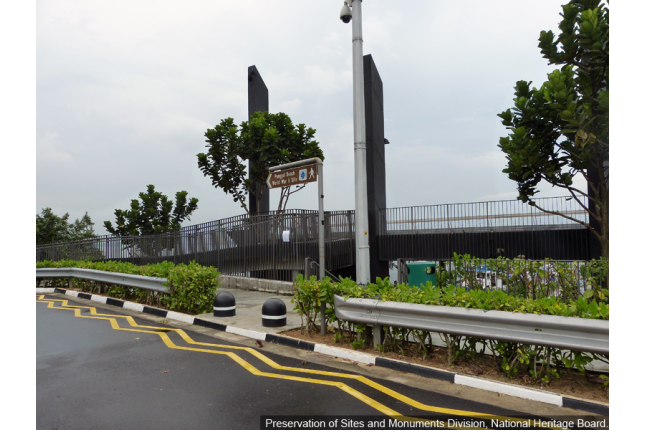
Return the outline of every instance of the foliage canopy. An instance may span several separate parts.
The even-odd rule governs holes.
[[[139,200],[133,199],[129,210],[116,209],[114,213],[116,218],[116,227],[109,221],[104,221],[104,226],[112,235],[129,236],[148,235],[162,233],[180,228],[183,221],[190,219],[190,215],[197,209],[198,198],[193,198],[188,202],[186,191],[176,192],[174,208],[171,200],[160,192],[156,191],[154,185],[148,185],[146,192],[139,193]]]
[[[205,134],[208,152],[197,154],[199,168],[206,177],[210,177],[214,187],[222,189],[226,194],[232,194],[235,202],[239,202],[248,214],[249,210],[246,200],[248,194],[250,199],[255,197],[258,209],[264,187],[253,188],[253,183],[264,184],[268,176],[270,167],[313,157],[324,158],[318,142],[314,140],[315,130],[302,124],[294,125],[289,116],[284,113],[255,112],[248,121],[242,122],[238,127],[232,118],[223,119],[215,128],[207,130]],[[278,210],[283,210],[290,194],[301,189],[300,187],[293,191],[289,187],[282,189]],[[247,161],[251,162],[251,167],[247,178]]]
[[[500,139],[499,146],[506,155],[507,165],[503,171],[518,184],[519,199],[535,206],[542,211],[559,215],[587,226],[600,241],[603,257],[608,258],[609,228],[609,200],[608,177],[609,145],[609,10],[600,0],[572,0],[563,6],[562,19],[559,25],[561,32],[556,39],[552,31],[542,31],[539,40],[539,47],[544,58],[561,67],[548,74],[548,79],[540,88],[530,87],[531,82],[518,81],[515,87],[514,106],[498,115],[511,134]],[[534,199],[537,185],[543,180],[552,185],[566,190],[588,212],[592,223],[586,223],[561,213],[541,208]],[[579,174],[583,176],[588,185],[586,191],[573,186],[573,177]],[[588,197],[586,205],[581,196]]]
[[[68,223],[69,215],[67,212],[62,216],[55,215],[50,207],[42,209],[42,213],[36,215],[36,245],[54,242],[65,241],[80,240],[95,237],[93,228],[94,224],[87,212],[81,219],[77,219],[72,223]]]

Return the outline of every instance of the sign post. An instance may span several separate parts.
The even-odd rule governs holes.
[[[323,171],[323,162],[317,157],[281,165],[269,168],[269,176],[266,182],[269,189],[278,188],[318,181],[318,190],[319,212],[318,222],[319,238],[319,279],[322,280],[325,276],[325,238],[324,215]],[[321,335],[326,334],[325,303],[321,301]]]

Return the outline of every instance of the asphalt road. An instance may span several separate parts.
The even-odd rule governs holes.
[[[185,337],[168,325],[136,317],[125,318],[127,314],[117,310],[96,308],[94,303],[80,299],[72,300],[59,296],[47,295],[37,303],[37,426],[42,429],[261,429],[260,417],[281,415],[311,417],[332,416],[368,416],[381,419],[394,412],[406,416],[426,416],[445,417],[443,408],[503,416],[517,416],[518,411],[499,407],[391,381],[369,377],[367,384],[359,374],[270,352],[265,348],[246,349],[248,344],[227,341],[184,328]],[[61,308],[62,298],[78,308]]]

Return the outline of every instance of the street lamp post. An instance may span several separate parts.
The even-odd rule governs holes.
[[[340,14],[341,20],[346,23],[352,21],[353,73],[353,107],[354,141],[355,181],[355,221],[356,243],[356,283],[366,285],[370,280],[370,267],[367,200],[366,140],[365,110],[363,64],[362,13],[361,6],[362,0],[346,0]]]

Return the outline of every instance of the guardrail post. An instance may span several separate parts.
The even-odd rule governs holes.
[[[321,301],[320,313],[321,325],[321,335],[326,335],[326,320],[325,315],[326,305],[325,301]]]
[[[375,349],[376,349],[383,344],[384,333],[383,328],[381,325],[374,325],[372,329],[373,345]]]

